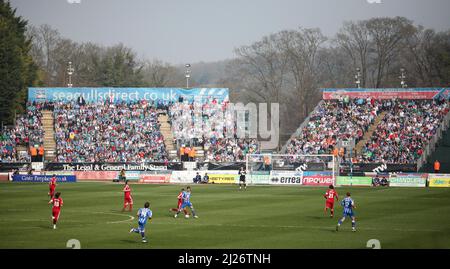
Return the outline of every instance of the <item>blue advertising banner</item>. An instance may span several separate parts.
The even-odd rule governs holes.
[[[332,176],[333,172],[331,171],[304,171],[303,174],[303,176]]]
[[[18,174],[20,175],[13,175],[12,180],[14,182],[38,182],[40,183],[45,182],[49,182],[52,176],[48,175],[22,175]],[[72,175],[62,175],[58,176],[57,174],[56,178],[57,182],[76,182],[76,176]]]
[[[181,96],[185,100],[190,101],[197,100],[202,101],[208,98],[216,98],[219,102],[228,99],[229,91],[227,88],[194,88],[190,89],[176,88],[38,88],[32,87],[28,89],[28,101],[35,101],[39,102],[50,101],[60,101],[65,102],[72,101],[76,101],[79,96],[82,96],[86,102],[102,102],[107,100],[115,102],[133,102],[143,100],[159,102],[157,101],[168,102],[177,102]]]

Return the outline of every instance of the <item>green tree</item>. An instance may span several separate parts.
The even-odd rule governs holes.
[[[25,106],[27,94],[27,87],[32,85],[37,77],[37,68],[29,54],[31,47],[31,40],[25,37],[27,22],[21,17],[16,15],[16,10],[11,8],[10,2],[0,0],[0,121],[7,125],[13,123],[15,112],[19,113],[23,112]]]

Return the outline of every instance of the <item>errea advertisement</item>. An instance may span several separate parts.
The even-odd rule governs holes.
[[[270,174],[270,179],[269,184],[284,185],[302,185],[302,180],[303,172],[301,171],[276,171],[272,170]]]
[[[327,186],[334,183],[334,178],[333,180],[332,172],[307,171],[301,172],[303,171],[272,171],[270,177],[270,184],[285,185],[294,185],[317,186]]]

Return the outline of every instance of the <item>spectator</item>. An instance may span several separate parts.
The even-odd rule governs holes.
[[[192,147],[188,153],[189,158],[189,162],[190,160],[191,162],[195,160],[196,152],[194,147]]]
[[[375,188],[376,187],[380,185],[380,180],[377,174],[372,180],[372,184]]]
[[[185,154],[185,146],[183,145],[179,148],[180,154],[180,158],[182,162],[186,161]]]
[[[121,181],[125,182],[126,180],[126,173],[125,169],[122,168],[119,174],[119,181]]]
[[[31,160],[32,162],[36,162],[37,160],[37,148],[34,146],[30,146],[30,150]]]
[[[84,98],[81,94],[80,96],[78,96],[77,100],[77,104],[80,106],[84,106],[86,103]]]
[[[209,177],[207,173],[206,172],[203,178],[202,183],[206,184],[209,183]]]
[[[439,173],[440,169],[440,162],[437,160],[435,160],[434,165],[434,173]]]
[[[187,145],[184,149],[185,162],[186,161],[190,161],[190,154],[191,148],[188,146]]]
[[[41,144],[38,149],[38,161],[43,162],[44,160],[44,146]]]
[[[193,180],[194,183],[201,183],[202,178],[201,177],[197,171],[196,175]]]

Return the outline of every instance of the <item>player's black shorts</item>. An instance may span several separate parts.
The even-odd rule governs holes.
[[[245,182],[246,181],[245,176],[246,175],[242,175],[241,174],[240,179],[241,182]]]

